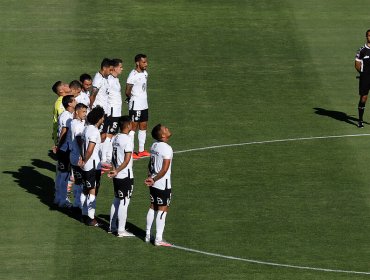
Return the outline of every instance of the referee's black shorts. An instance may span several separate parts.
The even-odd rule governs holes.
[[[362,96],[367,96],[369,92],[370,88],[370,77],[365,77],[367,78],[361,77],[360,76],[359,85],[359,95]]]

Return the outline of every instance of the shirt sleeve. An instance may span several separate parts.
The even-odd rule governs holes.
[[[93,80],[92,86],[99,89],[101,88],[103,84],[103,80],[101,76],[100,75],[96,75]]]
[[[133,70],[129,75],[127,79],[127,84],[135,84],[135,75]]]
[[[98,143],[98,138],[100,138],[100,134],[98,130],[96,131],[88,137],[88,140],[89,142]]]

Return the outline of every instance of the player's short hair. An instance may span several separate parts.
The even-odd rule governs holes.
[[[121,116],[118,121],[119,127],[121,129],[125,127],[126,125],[132,121],[130,117],[127,115],[123,115],[125,116]]]
[[[93,125],[97,124],[100,119],[104,116],[104,109],[102,107],[98,106],[97,106],[91,110],[87,116],[87,120],[89,124]]]
[[[160,131],[162,126],[161,124],[156,124],[158,125],[154,126],[151,132],[152,137],[156,140],[158,141],[162,140],[161,139]]]
[[[81,74],[79,79],[82,84],[85,80],[92,80],[92,78],[89,74],[85,73],[83,74]]]
[[[67,95],[62,98],[62,103],[65,109],[67,109],[69,105],[69,103],[73,102],[74,96],[75,95]]]
[[[74,80],[69,83],[69,87],[72,89],[82,89],[82,85],[81,85],[80,81],[76,80]]]
[[[365,34],[366,38],[370,32],[370,29],[368,29]]]
[[[75,111],[79,110],[83,108],[87,109],[89,107],[87,106],[86,105],[82,103],[78,103],[75,107]]]
[[[146,58],[148,57],[144,54],[137,54],[135,57],[135,62],[137,62],[141,60],[141,58]]]
[[[111,65],[111,59],[107,58],[104,58],[101,63],[101,69],[108,67],[112,66]]]
[[[123,63],[122,59],[116,58],[115,58],[111,60],[111,64],[113,67],[117,67],[120,63]]]
[[[59,81],[55,82],[51,88],[54,93],[58,94],[58,88],[62,85],[62,81]]]

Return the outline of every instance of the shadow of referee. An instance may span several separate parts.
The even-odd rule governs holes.
[[[323,116],[331,117],[332,118],[339,121],[345,122],[352,125],[357,126],[359,119],[352,116],[346,114],[346,113],[338,111],[329,110],[321,108],[313,108],[315,111],[316,109],[315,114],[317,114]],[[368,122],[364,122],[364,123],[369,124]]]

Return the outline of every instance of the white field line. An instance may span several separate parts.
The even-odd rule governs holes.
[[[174,245],[170,246],[172,248],[200,254],[227,259],[241,261],[263,265],[273,266],[280,267],[291,268],[303,270],[309,270],[327,272],[339,273],[354,274],[370,275],[370,272],[353,271],[332,269],[313,267],[303,266],[284,264],[269,262],[261,261],[257,260],[247,259],[236,257],[219,254],[206,252],[206,251],[197,250],[180,246],[172,244]]]
[[[327,136],[305,137],[299,138],[277,139],[278,140],[257,141],[240,143],[230,144],[212,146],[197,148],[190,149],[178,151],[175,151],[176,154],[185,153],[189,152],[205,150],[222,148],[240,146],[248,145],[265,144],[269,143],[286,142],[301,141],[310,140],[321,139],[342,138],[353,137],[370,136],[370,134],[356,134],[352,135],[347,135]]]
[[[303,266],[284,264],[247,259],[236,257],[213,253],[197,250],[176,245],[172,245],[171,248],[175,248],[181,250],[206,255],[222,258],[233,260],[241,261],[258,264],[265,265],[298,269],[304,270],[308,270],[340,273],[355,274],[370,275],[370,272],[353,271],[345,270],[332,269],[322,268]],[[325,136],[309,137],[293,138],[272,140],[247,142],[234,144],[230,144],[211,146],[199,148],[188,149],[186,150],[176,151],[173,153],[185,153],[189,152],[205,150],[222,148],[238,146],[251,145],[272,143],[283,142],[303,141],[308,140],[322,139],[341,138],[353,137],[370,136],[370,134],[356,134],[352,135]]]

